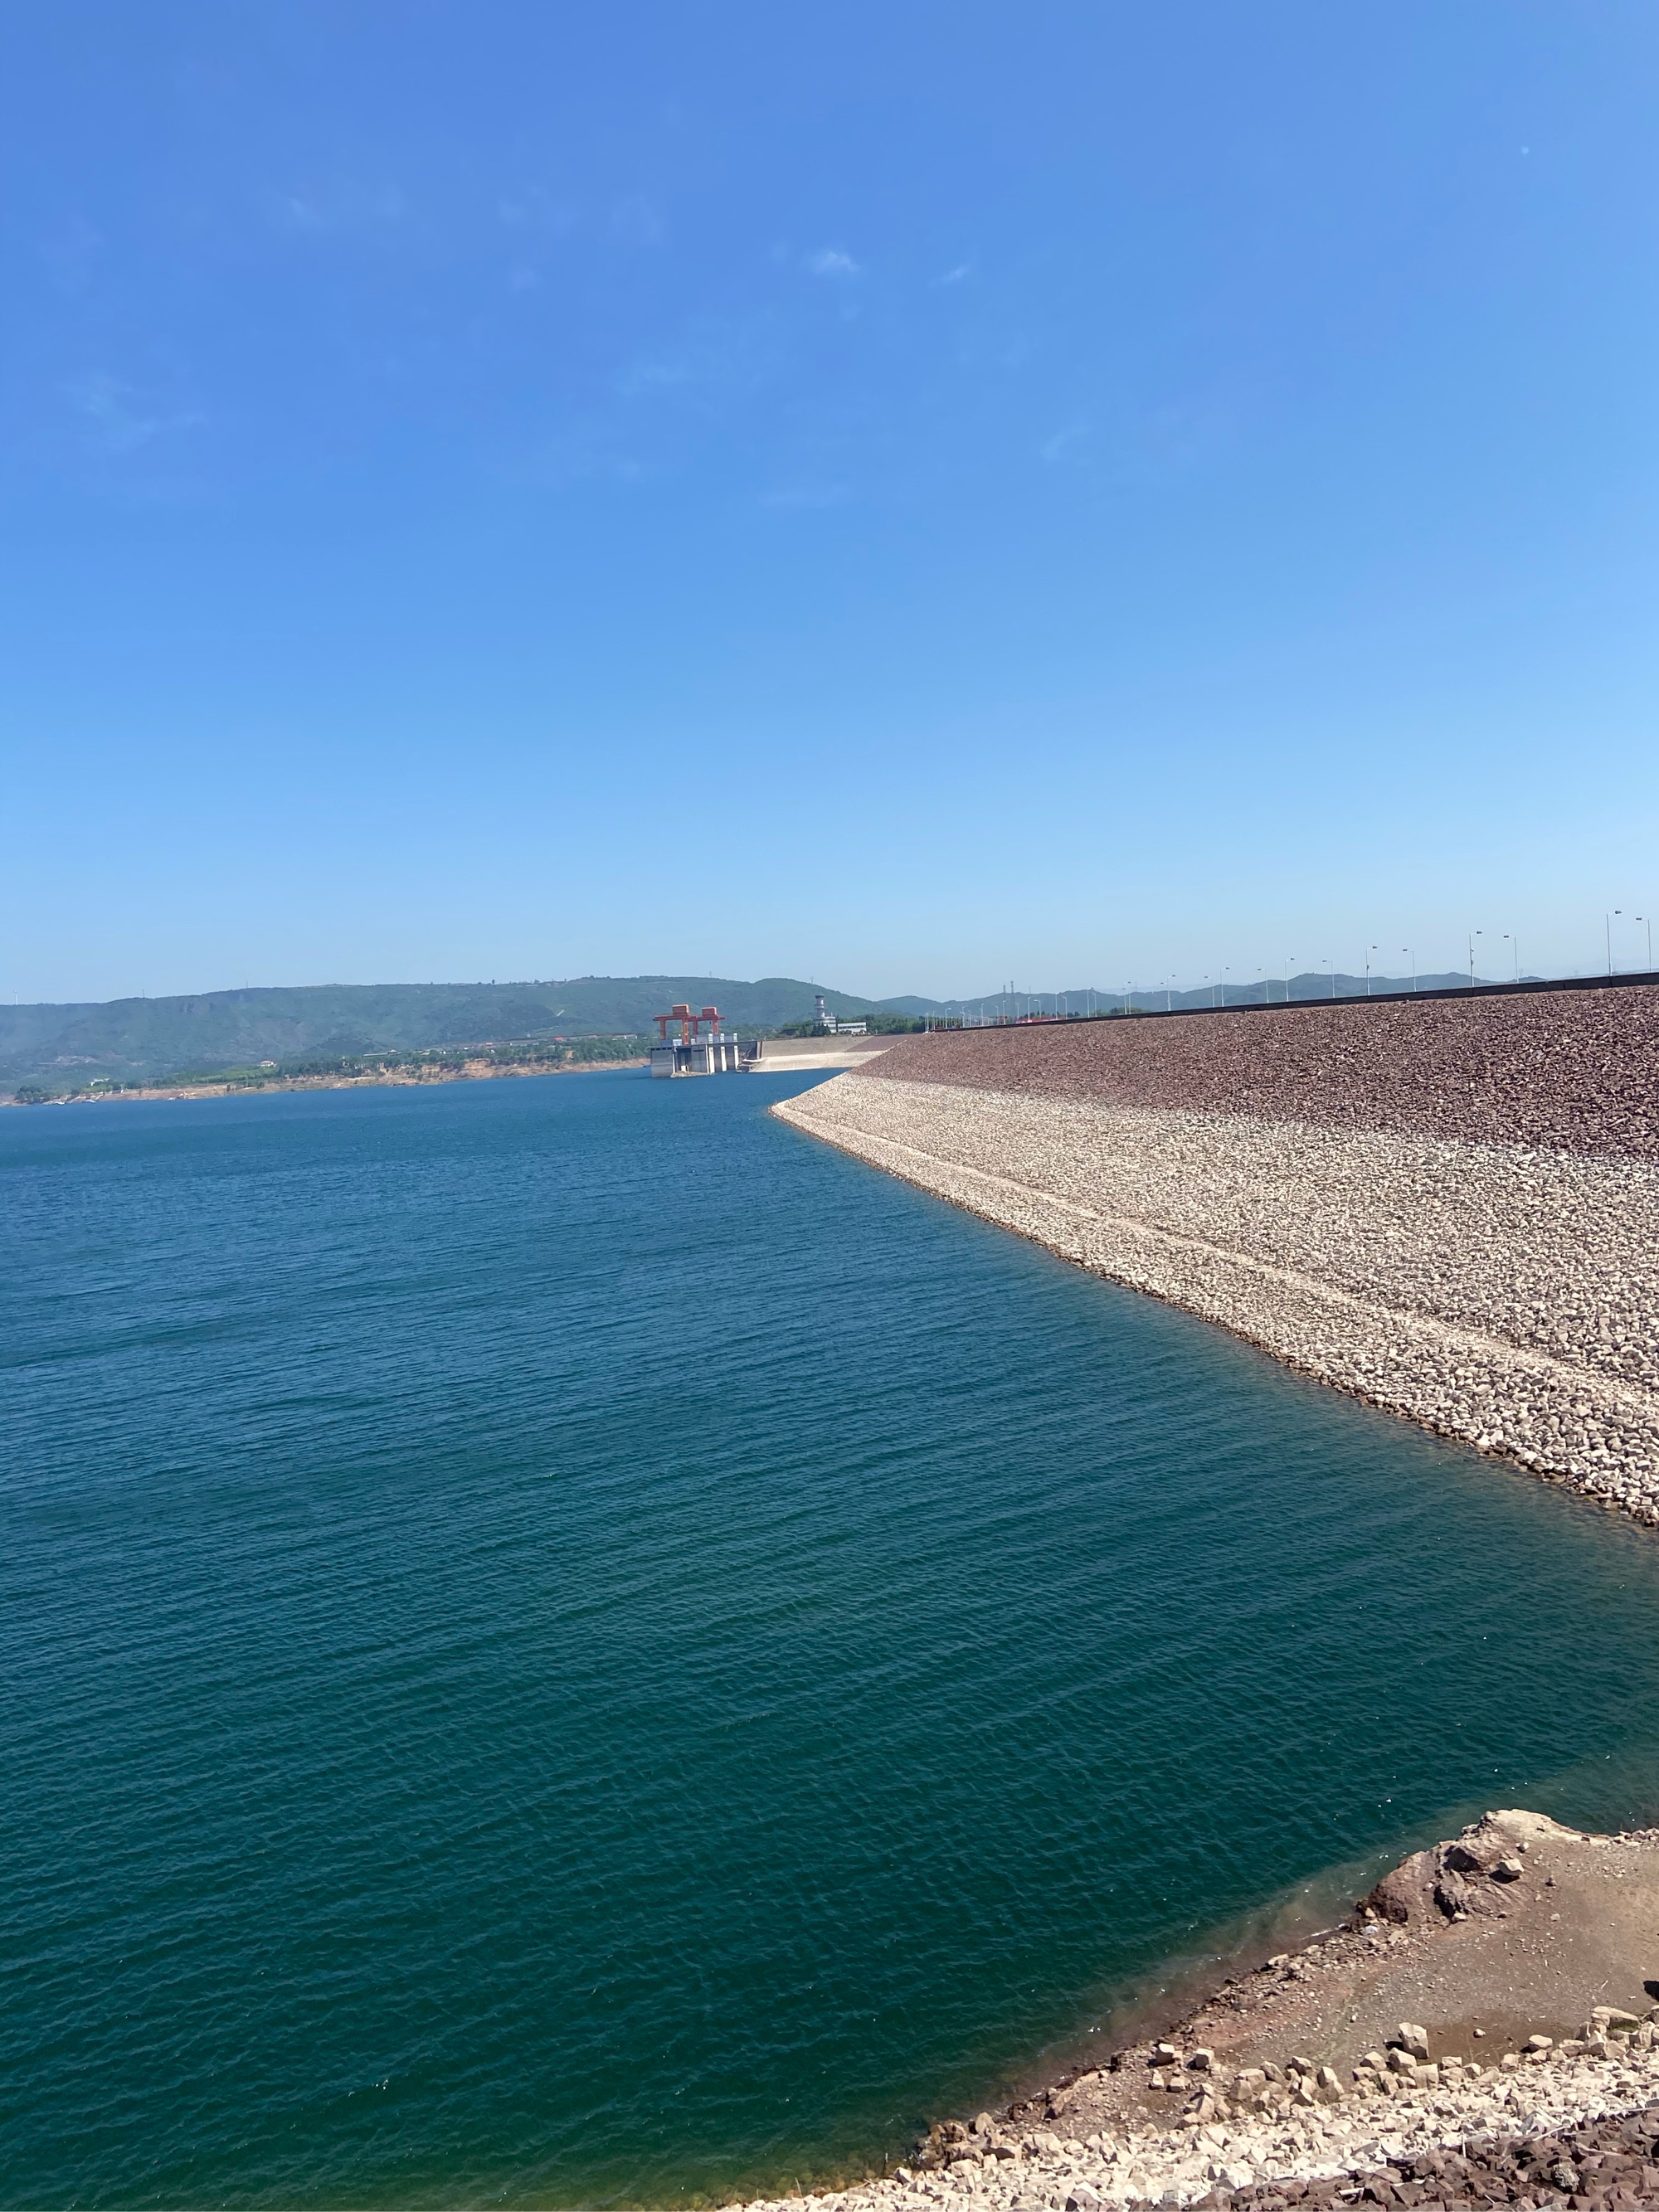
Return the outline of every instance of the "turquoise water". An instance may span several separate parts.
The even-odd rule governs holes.
[[[1494,1802],[1616,1823],[1659,1800],[1659,1548],[1637,1531],[1304,1382],[1199,1322],[1102,1283],[769,1120],[776,1079],[667,1085],[619,1075],[0,1115],[9,1234],[4,1564],[3,2202],[11,2206],[658,2203],[842,2171],[896,2152],[924,2119],[988,2096],[1231,1922],[1337,1863],[1377,1858]]]

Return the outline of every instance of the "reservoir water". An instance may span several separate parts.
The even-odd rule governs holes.
[[[1659,1802],[1659,1547],[1644,1533],[1297,1378],[1206,1325],[1107,1285],[769,1120],[775,1078],[662,1085],[625,1074],[0,1114],[8,1233],[6,1537],[0,1591],[5,1693],[2,2200],[9,2207],[672,2203],[833,2174],[899,2153],[919,2124],[983,2102],[1238,1924],[1340,1864],[1350,1879],[1491,1803],[1619,1825]]]

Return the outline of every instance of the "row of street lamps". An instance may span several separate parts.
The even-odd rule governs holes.
[[[1054,1017],[1064,1018],[1071,1013],[1073,999],[1083,1000],[1080,1011],[1091,1017],[1102,1011],[1103,995],[1092,989],[1075,994],[1020,994],[1011,981],[995,998],[958,1003],[963,1019],[986,1021],[988,1006],[998,1008],[996,1018],[1006,1018],[1010,1008],[1016,1021],[1052,1008]],[[1136,997],[1164,994],[1166,1012],[1172,1010],[1173,981],[1167,976],[1145,992],[1131,980],[1118,997],[1122,1012],[1127,1014]],[[1513,981],[1522,980],[1518,936],[1513,932],[1498,933],[1511,963]],[[1611,921],[1624,918],[1624,909],[1611,909],[1605,916],[1607,973],[1616,974]],[[1476,983],[1476,944],[1486,933],[1476,927],[1467,933],[1468,970],[1471,987]],[[1223,978],[1208,981],[1213,1006],[1226,1006],[1231,969],[1223,969]],[[1646,932],[1647,972],[1653,972],[1652,918],[1634,913],[1629,917]],[[1364,995],[1372,995],[1372,958],[1382,948],[1376,943],[1366,946],[1364,965]],[[1271,981],[1258,967],[1256,984],[1237,988],[1261,991],[1261,1004],[1271,1003]],[[1412,946],[1399,948],[1409,965],[1411,991],[1417,989],[1417,953]],[[1297,955],[1287,955],[1284,988],[1286,1004],[1291,1000],[1291,983]],[[1337,972],[1328,957],[1320,964],[1330,971],[1331,997],[1337,998]]]
[[[1622,918],[1623,909],[1613,909],[1606,915],[1606,933],[1607,972],[1609,975],[1616,973],[1613,959],[1611,923],[1613,919]],[[1631,919],[1644,927],[1646,933],[1646,972],[1653,972],[1652,918],[1633,914]]]

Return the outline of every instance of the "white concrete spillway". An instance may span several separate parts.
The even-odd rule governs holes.
[[[690,1041],[664,1040],[650,1048],[650,1071],[653,1078],[701,1075],[739,1071],[746,1063],[744,1048],[735,1036],[719,1034]]]
[[[829,1035],[819,1036],[758,1039],[742,1043],[736,1036],[724,1034],[691,1041],[665,1040],[650,1047],[651,1076],[667,1078],[735,1072],[792,1073],[821,1069],[846,1069],[860,1066],[890,1047],[893,1039],[886,1036]]]

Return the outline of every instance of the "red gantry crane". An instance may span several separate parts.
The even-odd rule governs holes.
[[[702,1024],[708,1024],[711,1037],[718,1035],[720,1021],[719,1009],[710,1005],[694,1013],[688,1005],[676,1003],[667,1014],[659,1014],[652,1018],[659,1026],[660,1042],[668,1042],[669,1024],[678,1022],[680,1028],[680,1042],[690,1044],[697,1040]]]

